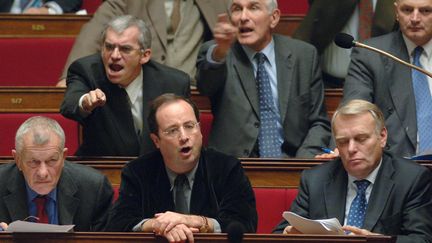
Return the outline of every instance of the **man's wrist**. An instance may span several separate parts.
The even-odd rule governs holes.
[[[203,216],[200,216],[202,220],[202,223],[200,229],[199,227],[199,232],[202,233],[212,233],[212,230],[208,222],[208,221],[207,217]]]

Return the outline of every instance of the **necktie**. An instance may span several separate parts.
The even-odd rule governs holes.
[[[415,96],[416,106],[417,126],[419,139],[419,144],[418,151],[420,155],[427,152],[432,152],[432,100],[427,78],[426,75],[412,68],[412,79],[414,92]],[[422,67],[419,60],[423,50],[423,49],[420,45],[414,49],[413,56],[413,64],[417,66]]]
[[[175,211],[179,213],[188,214],[189,212],[187,204],[187,200],[185,194],[185,186],[186,188],[188,182],[187,177],[183,174],[177,176],[174,183],[175,187]]]
[[[282,157],[281,148],[280,135],[278,131],[277,125],[277,121],[280,120],[280,115],[278,110],[275,106],[271,89],[269,76],[266,70],[264,65],[266,58],[263,53],[258,53],[254,56],[257,60],[257,75],[256,75],[258,90],[259,99],[260,119],[260,127],[258,141],[259,151],[260,157]]]
[[[27,8],[34,7],[40,7],[42,6],[42,2],[39,0],[21,0],[20,3],[21,11],[24,12]]]
[[[373,4],[372,0],[359,0],[359,27],[358,32],[360,41],[367,39],[371,37],[371,31],[373,16]]]
[[[354,226],[360,228],[362,228],[366,211],[367,206],[366,195],[365,195],[367,187],[369,186],[370,182],[366,180],[361,180],[359,181],[354,181],[358,189],[357,194],[352,203],[349,212],[348,218],[347,225]]]
[[[176,33],[176,31],[180,22],[181,18],[181,14],[180,3],[181,0],[174,0],[173,5],[173,10],[171,16],[171,21],[172,33]]]
[[[49,223],[48,217],[45,206],[47,201],[47,197],[45,196],[38,196],[34,198],[33,201],[36,205],[37,211],[37,215],[35,216],[39,218],[39,223]]]

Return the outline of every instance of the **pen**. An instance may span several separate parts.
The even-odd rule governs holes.
[[[325,153],[329,154],[333,154],[335,152],[330,149],[325,147],[321,147],[321,150]]]

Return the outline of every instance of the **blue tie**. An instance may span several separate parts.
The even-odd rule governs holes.
[[[357,190],[357,194],[352,203],[349,212],[348,218],[347,225],[354,226],[360,228],[362,228],[367,207],[366,195],[365,195],[367,187],[369,186],[370,182],[366,180],[356,180],[358,181],[354,181],[358,189]]]
[[[428,152],[432,152],[432,100],[427,78],[426,75],[414,69],[412,71],[412,79],[414,92],[415,96],[416,106],[417,128],[419,138],[418,153],[421,154]],[[413,64],[417,66],[422,67],[419,60],[423,50],[423,49],[420,45],[414,49],[413,60]]]
[[[28,8],[33,7],[41,7],[42,5],[42,4],[41,0],[21,0],[20,3],[21,10],[22,12]]]
[[[266,56],[262,53],[258,53],[254,56],[257,60],[257,75],[256,75],[258,90],[259,98],[260,120],[260,127],[258,141],[259,151],[260,157],[282,157],[281,146],[281,136],[278,131],[277,122],[281,118],[278,110],[275,106],[271,89],[269,76],[265,68],[264,64],[266,60]]]

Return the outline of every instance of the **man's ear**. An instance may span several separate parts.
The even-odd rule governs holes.
[[[17,166],[20,171],[22,171],[21,166],[20,158],[18,153],[17,153],[15,149],[12,149],[12,155]]]
[[[280,20],[280,17],[281,13],[279,9],[275,9],[275,11],[274,9],[271,15],[271,21],[270,25],[271,29],[274,29],[276,27]]]
[[[159,137],[155,134],[153,133],[151,133],[150,136],[151,139],[157,148],[159,149],[160,147],[159,145],[160,141]]]
[[[143,49],[142,51],[141,49],[141,53],[140,64],[142,65],[148,62],[151,58],[151,49]]]

